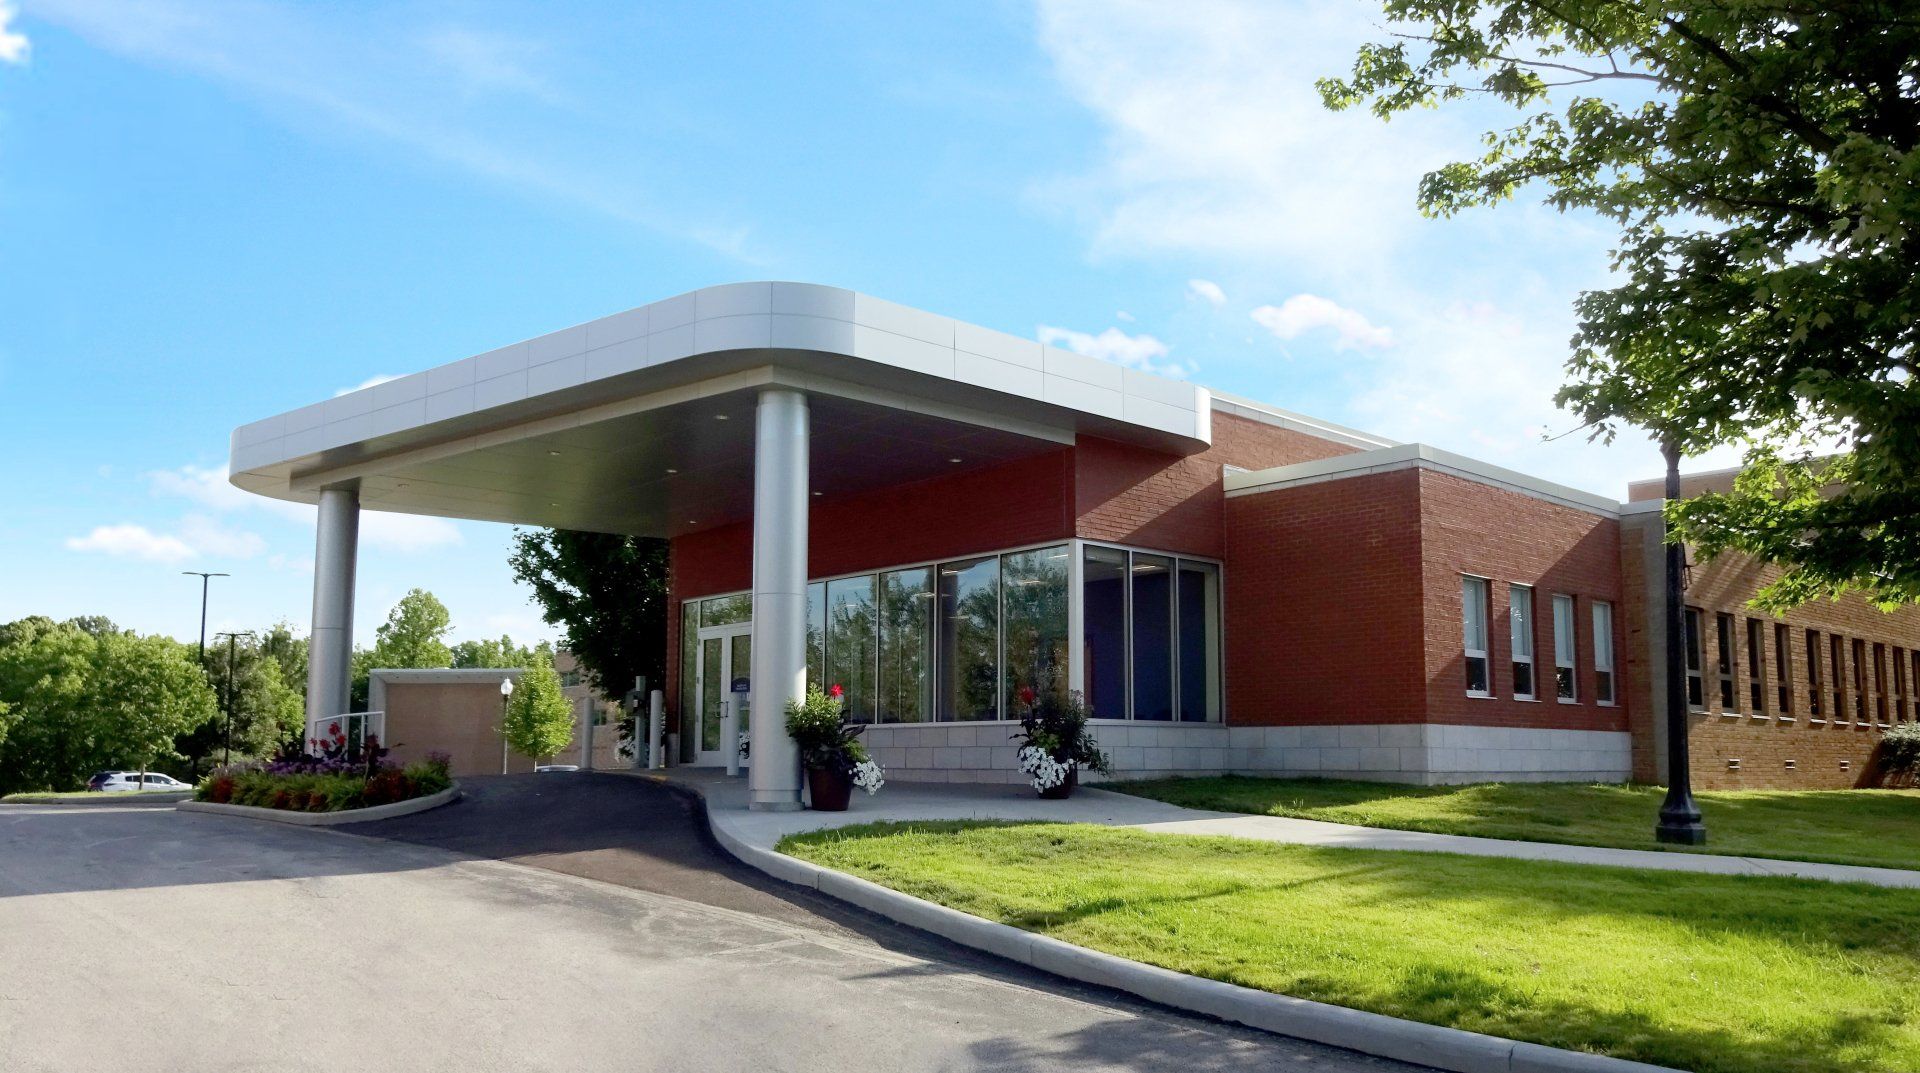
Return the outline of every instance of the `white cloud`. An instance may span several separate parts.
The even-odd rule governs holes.
[[[355,385],[339,389],[334,392],[334,397],[339,397],[399,379],[399,374],[380,374],[371,377]]]
[[[69,550],[101,553],[118,557],[127,557],[159,562],[178,563],[194,558],[195,551],[178,537],[157,533],[137,524],[98,526],[85,536],[68,538],[64,543]]]
[[[1161,361],[1169,354],[1168,345],[1148,334],[1130,335],[1115,327],[1109,327],[1097,335],[1041,324],[1038,329],[1038,338],[1043,343],[1062,347],[1070,351],[1126,367],[1178,378],[1188,376],[1192,370],[1178,362]]]
[[[16,64],[25,64],[30,50],[30,42],[24,34],[15,28],[14,21],[18,15],[14,4],[0,0],[0,62]]]
[[[181,518],[179,538],[199,555],[227,558],[252,558],[266,551],[266,542],[257,534],[248,531],[224,527],[203,515],[191,514]]]
[[[1330,332],[1334,354],[1300,353],[1278,374],[1251,333],[1243,350],[1209,338],[1209,374],[1220,386],[1404,440],[1421,440],[1552,479],[1618,496],[1628,479],[1658,470],[1657,454],[1633,436],[1610,448],[1571,437],[1545,444],[1541,431],[1564,432],[1575,422],[1553,405],[1574,324],[1571,305],[1580,290],[1606,285],[1611,228],[1589,216],[1564,216],[1528,201],[1445,220],[1423,218],[1415,204],[1420,176],[1447,161],[1478,158],[1482,132],[1511,126],[1513,113],[1494,102],[1461,101],[1385,123],[1362,110],[1332,114],[1321,103],[1313,81],[1349,70],[1359,44],[1383,37],[1376,9],[1293,0],[1195,0],[1175,7],[1148,0],[1039,0],[1038,36],[1060,83],[1102,127],[1106,143],[1080,173],[1038,182],[1035,197],[1084,226],[1092,256],[1157,263],[1172,257],[1195,258],[1292,300],[1255,311],[1254,319],[1279,338]],[[1393,311],[1391,329],[1319,295],[1365,296],[1368,309]],[[1195,282],[1186,292],[1196,304],[1210,300]]]
[[[1217,308],[1225,305],[1228,299],[1220,285],[1212,281],[1203,279],[1190,279],[1187,284],[1187,292],[1190,297],[1200,299]]]
[[[1324,329],[1334,333],[1336,350],[1377,348],[1391,345],[1393,337],[1390,329],[1374,325],[1363,314],[1316,295],[1300,294],[1289,297],[1280,306],[1262,305],[1251,312],[1252,319],[1282,340],[1291,340],[1307,333]]]
[[[378,511],[363,511],[360,520],[359,536],[363,543],[383,550],[413,553],[428,551],[461,544],[464,540],[460,530],[453,522],[443,518]]]

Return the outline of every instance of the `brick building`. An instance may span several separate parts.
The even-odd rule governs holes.
[[[1010,733],[1029,698],[1083,694],[1120,776],[1245,771],[1426,782],[1657,778],[1660,768],[1659,504],[1636,485],[1625,504],[1417,444],[1404,444],[842,290],[764,282],[705,289],[459,361],[237,429],[231,479],[252,492],[320,504],[310,704],[328,713],[343,667],[359,509],[383,509],[671,538],[671,616],[666,700],[679,763],[725,763],[724,716],[755,730],[751,797],[758,808],[792,808],[799,788],[777,713],[808,684],[839,684],[890,779],[1019,782]],[[1915,715],[1920,619],[1843,600],[1770,621],[1744,607],[1764,574],[1726,560],[1697,569],[1691,599],[1695,774],[1702,785],[1840,786],[1860,779],[1881,729]]]

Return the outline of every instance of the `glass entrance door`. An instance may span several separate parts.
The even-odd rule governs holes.
[[[731,693],[734,682],[749,678],[751,663],[751,623],[736,623],[705,628],[700,631],[696,671],[698,686],[699,737],[694,763],[705,766],[725,766],[727,759],[721,739],[723,700],[730,695],[734,697],[739,728],[743,731],[748,727],[751,693]]]

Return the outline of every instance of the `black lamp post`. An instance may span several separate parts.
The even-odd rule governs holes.
[[[225,725],[223,751],[223,765],[230,764],[233,705],[235,690],[234,676],[235,648],[237,639],[243,637],[254,639],[256,635],[251,631],[225,632],[215,636],[228,639],[228,656],[224,692]]]
[[[1659,842],[1689,845],[1705,844],[1706,832],[1700,812],[1691,793],[1688,745],[1689,721],[1686,675],[1685,589],[1689,570],[1683,543],[1669,540],[1665,548],[1665,607],[1668,791],[1660,810],[1655,836]],[[1666,461],[1665,498],[1670,503],[1680,499],[1679,454],[1677,446],[1671,438],[1663,440],[1662,449]]]
[[[226,577],[231,575],[225,573],[210,572],[182,571],[183,575],[201,577],[203,584],[199,639],[199,660],[203,668],[205,667],[207,609],[208,605],[208,590],[210,578],[216,576]]]

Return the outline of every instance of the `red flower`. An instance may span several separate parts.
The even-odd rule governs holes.
[[[836,683],[830,686],[828,690],[828,695],[836,699],[843,697],[844,691],[841,685]]]
[[[1037,692],[1029,685],[1022,685],[1017,691],[1017,696],[1020,702],[1025,706],[1030,708],[1034,705],[1037,699]]]

